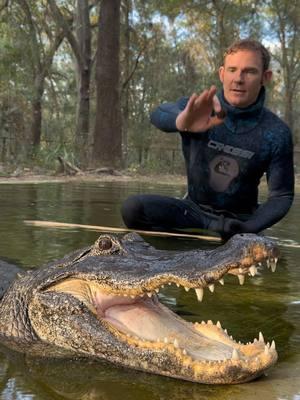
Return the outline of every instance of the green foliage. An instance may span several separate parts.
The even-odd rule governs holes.
[[[250,36],[264,41],[273,53],[274,83],[269,89],[268,104],[279,116],[283,117],[293,125],[295,142],[299,141],[299,88],[300,66],[299,25],[300,6],[297,0],[242,1],[238,0],[172,0],[164,1],[122,0],[121,51],[121,88],[124,129],[124,145],[128,165],[135,169],[161,171],[184,171],[179,138],[176,134],[170,135],[158,132],[149,124],[149,113],[162,102],[175,100],[181,96],[201,91],[212,84],[218,84],[217,72],[224,49],[236,38]],[[45,80],[42,101],[42,132],[40,149],[32,149],[32,105],[36,95],[36,79],[40,71],[38,59],[43,61],[57,28],[45,0],[9,1],[9,6],[0,13],[0,162],[35,165],[55,170],[58,154],[76,165],[76,160],[73,153],[78,95],[77,65],[71,49],[66,40],[56,52],[50,71]],[[74,18],[73,33],[76,33],[76,9],[77,1],[73,0],[56,1],[65,18]],[[95,73],[91,82],[90,149],[96,111],[95,96]],[[95,55],[98,7],[94,7],[90,13],[93,27],[92,52]],[[35,30],[34,36],[24,7],[28,3]]]
[[[58,157],[60,157],[74,165],[76,165],[76,162],[73,149],[63,144],[56,145],[41,145],[39,149],[35,153],[32,158],[30,163],[26,165],[32,166],[36,166],[44,170],[57,171],[59,167]]]

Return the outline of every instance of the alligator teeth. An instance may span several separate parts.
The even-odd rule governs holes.
[[[167,337],[164,337],[164,343],[167,344],[169,343],[169,341]]]
[[[262,332],[259,332],[259,341],[263,343],[264,343],[264,338]]]
[[[155,291],[157,293],[159,293],[159,288],[156,288]]]
[[[278,260],[276,257],[275,259],[271,259],[270,264],[272,272],[275,272],[276,271],[277,261]]]
[[[209,286],[208,284],[208,287],[211,293],[212,292],[213,293],[214,292],[214,288],[215,288],[214,284],[210,284]]]
[[[249,271],[251,276],[255,276],[257,272],[257,269],[255,265],[252,265],[249,269]]]
[[[269,347],[266,345],[265,344],[264,350],[264,354],[267,355],[269,354]]]
[[[219,281],[220,284],[223,285],[224,285],[224,279],[222,277]]]
[[[179,348],[179,344],[177,339],[175,338],[173,343],[175,348]]]
[[[166,285],[161,285],[161,288],[164,288],[165,286]]]
[[[213,324],[212,320],[208,320],[207,323],[209,325],[213,325]]]
[[[245,275],[239,274],[238,273],[238,278],[240,286],[241,285],[243,285],[245,281]]]
[[[273,340],[271,344],[271,349],[274,350],[276,349],[275,341]]]
[[[218,321],[217,320],[216,326],[220,329],[222,329],[221,323]]]
[[[187,355],[187,352],[184,348],[182,351],[183,355]]]
[[[151,298],[153,294],[152,292],[147,292],[148,297],[150,297]]]
[[[197,298],[199,302],[202,302],[203,297],[204,293],[204,292],[203,288],[196,288],[195,290]]]
[[[185,291],[187,292],[191,289],[189,287],[184,287]]]
[[[232,355],[232,359],[235,360],[239,360],[239,355],[236,349],[233,349]]]
[[[180,285],[179,282],[178,284],[177,282],[176,285],[179,289]]]

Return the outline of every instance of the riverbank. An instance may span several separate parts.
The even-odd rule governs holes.
[[[38,174],[31,171],[25,171],[16,175],[4,176],[0,177],[0,184],[36,183],[67,182],[119,182],[123,183],[130,182],[134,182],[154,184],[177,185],[186,185],[186,178],[184,175],[162,174],[139,174],[126,171],[113,171],[109,172],[103,171],[80,172],[73,175],[61,174]]]
[[[155,184],[171,185],[186,186],[186,178],[184,175],[174,174],[146,174],[134,173],[130,171],[112,171],[108,172],[104,170],[83,172],[77,173],[73,175],[64,174],[36,173],[28,169],[17,174],[13,174],[5,176],[0,176],[0,184],[13,184],[26,183],[33,184],[40,183],[63,182],[113,182],[128,183],[133,182]],[[296,174],[295,178],[296,180],[296,188],[300,187],[300,174]],[[263,178],[262,182],[264,185],[265,181]]]

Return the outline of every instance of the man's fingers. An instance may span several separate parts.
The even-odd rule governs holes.
[[[190,111],[191,111],[198,97],[197,94],[194,93],[189,99],[187,104],[185,108],[185,110],[189,112]]]
[[[220,102],[217,96],[215,94],[213,97],[213,108],[215,112],[216,113],[220,113],[222,109],[221,106]]]
[[[194,106],[199,106],[200,104],[200,107],[205,103],[208,101],[209,97],[209,90],[205,90],[198,96],[197,97],[197,98],[194,104],[196,105]]]
[[[215,95],[216,95],[217,91],[217,90],[216,86],[212,85],[214,86],[211,86],[208,92],[208,96],[209,100],[212,100]]]

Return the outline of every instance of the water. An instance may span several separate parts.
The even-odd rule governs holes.
[[[116,367],[107,363],[97,362],[56,361],[33,360],[23,356],[0,351],[0,399],[6,400],[15,399],[102,399],[108,400],[119,399],[161,399],[229,399],[300,400],[300,270],[298,265],[300,260],[300,232],[295,222],[300,219],[300,199],[297,195],[293,208],[285,219],[267,231],[268,235],[277,238],[280,244],[281,256],[276,273],[265,270],[262,275],[254,278],[247,278],[245,286],[239,286],[235,277],[225,278],[225,286],[216,286],[214,295],[206,290],[203,302],[199,304],[194,293],[172,287],[164,289],[160,299],[187,321],[198,321],[212,319],[215,323],[218,319],[234,338],[243,342],[252,341],[261,329],[267,341],[275,339],[280,360],[267,376],[248,384],[229,386],[214,386],[197,384],[138,372]],[[51,229],[26,226],[23,220],[51,220],[74,223],[116,226],[123,226],[119,210],[123,200],[131,193],[158,193],[181,197],[185,188],[157,185],[152,187],[135,184],[105,183],[42,183],[38,184],[0,184],[0,258],[20,265],[24,268],[35,267],[93,242],[99,233],[77,229]],[[184,239],[151,239],[153,245],[162,248],[178,248],[185,249],[197,247],[209,248],[213,245]]]

